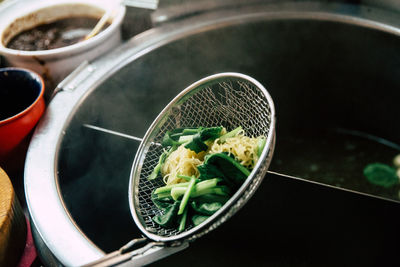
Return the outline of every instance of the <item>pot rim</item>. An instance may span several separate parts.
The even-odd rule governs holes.
[[[27,12],[13,14],[12,16],[14,20],[6,24],[0,26],[0,52],[5,56],[29,57],[30,58],[36,56],[45,57],[49,57],[67,55],[78,53],[83,50],[89,49],[104,41],[112,35],[119,27],[121,25],[126,13],[126,7],[120,3],[115,15],[111,18],[112,22],[107,28],[91,38],[74,44],[58,48],[46,50],[30,51],[18,50],[7,48],[3,43],[3,34],[15,19],[26,16],[43,9],[54,7],[73,5],[78,4],[92,6],[105,11],[107,7],[102,6],[100,2],[95,2],[84,0],[78,1],[65,1],[49,2],[36,7],[32,5]],[[10,9],[13,8],[11,5]]]
[[[67,265],[79,265],[96,260],[103,256],[105,252],[90,240],[75,221],[66,206],[64,202],[58,180],[58,154],[61,144],[62,136],[73,116],[73,112],[88,96],[100,84],[127,64],[165,45],[193,34],[197,34],[208,30],[238,24],[242,21],[254,21],[265,16],[270,20],[282,18],[293,19],[331,20],[342,23],[378,30],[400,36],[400,25],[391,23],[386,16],[380,14],[375,18],[373,12],[350,14],[346,13],[342,7],[350,4],[330,5],[325,3],[321,5],[308,5],[302,8],[303,3],[297,3],[298,11],[291,9],[292,5],[285,6],[282,10],[280,5],[271,8],[269,4],[264,3],[261,8],[254,11],[254,7],[239,12],[230,10],[216,11],[160,25],[132,38],[123,45],[104,57],[99,58],[94,61],[80,73],[82,77],[68,79],[65,88],[69,85],[77,86],[72,90],[61,90],[55,95],[46,112],[44,118],[37,127],[28,151],[27,161],[25,165],[25,194],[31,219],[40,239],[60,262]],[[51,209],[54,213],[53,222],[49,222],[47,215]],[[58,219],[62,220],[55,230],[51,224]],[[86,253],[75,253],[78,249]],[[51,206],[43,209],[44,204]],[[46,195],[37,193],[45,191]],[[57,118],[50,115],[57,114]],[[42,180],[46,184],[41,184]],[[60,231],[61,227],[65,231]]]
[[[43,78],[36,72],[26,68],[16,67],[8,67],[6,68],[1,68],[0,70],[1,72],[14,71],[21,71],[30,74],[40,82],[40,92],[36,98],[30,105],[20,112],[6,119],[2,120],[0,120],[0,127],[12,122],[24,116],[32,110],[38,103],[43,97],[45,89],[45,86]]]

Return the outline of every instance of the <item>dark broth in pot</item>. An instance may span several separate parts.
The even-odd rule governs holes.
[[[277,172],[317,182],[360,192],[397,201],[400,201],[400,181],[392,186],[386,188],[381,186],[375,185],[368,181],[363,172],[367,165],[374,163],[382,163],[391,166],[395,156],[400,154],[400,145],[389,141],[383,138],[357,131],[338,128],[334,129],[315,129],[302,131],[298,131],[295,135],[279,135],[279,142],[275,148],[274,158],[269,169]]]
[[[99,19],[98,18],[79,16],[81,17],[75,17],[65,18],[49,23],[39,25],[31,29],[26,30],[16,35],[7,43],[6,47],[11,49],[27,51],[37,51],[54,49],[72,45],[84,40],[84,38],[94,27],[97,23]],[[111,24],[107,23],[102,30],[106,29]]]

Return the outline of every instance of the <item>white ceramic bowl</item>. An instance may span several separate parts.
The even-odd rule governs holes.
[[[64,78],[74,69],[85,60],[91,60],[117,46],[121,43],[121,24],[125,15],[126,10],[123,5],[116,6],[116,1],[94,0],[42,0],[18,1],[4,2],[0,8],[0,54],[3,55],[8,66],[23,67],[33,70],[38,73],[44,78],[46,85],[46,91],[45,96],[49,97],[58,83]],[[10,49],[6,47],[7,42],[15,35],[24,30],[29,29],[46,22],[50,22],[62,18],[74,16],[90,16],[100,18],[106,10],[113,8],[116,10],[110,20],[110,25],[106,29],[90,39],[68,46],[50,50],[30,51],[26,51]]]

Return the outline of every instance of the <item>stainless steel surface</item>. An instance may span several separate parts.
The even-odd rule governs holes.
[[[143,136],[149,125],[179,89],[204,76],[218,72],[233,71],[249,74],[267,86],[274,100],[278,113],[277,148],[280,134],[291,131],[301,124],[325,123],[369,129],[371,133],[399,143],[400,125],[391,122],[396,121],[399,77],[399,52],[400,21],[398,13],[362,5],[285,3],[211,12],[154,28],[132,39],[114,51],[90,63],[84,79],[69,82],[78,86],[73,90],[62,90],[55,95],[32,140],[25,167],[25,191],[29,210],[36,233],[36,242],[44,244],[60,265],[75,266],[93,261],[118,248],[133,238],[140,236],[140,232],[130,219],[127,190],[131,165],[139,143],[86,128],[81,124],[88,124],[134,136]],[[344,262],[365,266],[390,262],[396,254],[390,245],[398,234],[398,204],[307,182],[303,179],[296,180],[280,175],[269,175],[259,190],[242,210],[228,222],[211,234],[199,239],[187,250],[160,262],[166,265],[183,263],[193,266],[227,264],[245,264],[255,266],[262,264],[317,265],[339,265]],[[261,219],[267,227],[256,234],[253,222]],[[267,213],[261,218],[253,215],[261,208]],[[268,251],[256,246],[262,239]],[[289,260],[283,251],[291,251]],[[55,264],[47,261],[43,252],[44,263]],[[377,231],[369,231],[384,225]],[[229,235],[234,232],[235,240]]]
[[[188,17],[206,13],[212,11],[224,11],[228,9],[239,9],[248,6],[256,7],[258,5],[268,3],[271,12],[272,10],[281,11],[281,9],[297,11],[306,9],[309,11],[313,10],[318,11],[322,11],[328,6],[340,9],[345,5],[351,10],[354,6],[354,11],[358,12],[364,8],[367,8],[362,12],[368,12],[367,9],[374,8],[374,13],[379,9],[391,12],[400,12],[400,2],[396,0],[337,0],[333,1],[319,0],[299,0],[295,1],[287,0],[271,0],[267,1],[263,0],[249,0],[245,1],[239,0],[218,0],[220,1],[206,0],[201,1],[193,0],[165,0],[160,3],[160,8],[151,13],[152,20],[155,25],[159,25],[168,22],[184,19]],[[346,10],[339,10],[342,12]]]
[[[122,3],[127,6],[140,8],[153,9],[153,10],[157,8],[159,0],[123,0]]]
[[[146,242],[149,240],[146,238],[138,238],[132,240],[118,250],[108,254],[102,258],[93,262],[92,262],[81,267],[93,267],[120,266],[125,266],[128,262],[129,266],[141,266],[145,263],[149,263],[157,259],[168,256],[187,247],[188,245],[186,241],[178,245],[174,246],[165,247],[165,244],[158,242]],[[164,247],[161,249],[155,252],[145,255],[147,253],[157,246]],[[147,243],[139,248],[133,248],[138,244]],[[147,258],[148,259],[145,261],[139,259]],[[161,252],[162,256],[159,256]]]

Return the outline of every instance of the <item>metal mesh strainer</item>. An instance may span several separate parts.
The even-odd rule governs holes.
[[[231,217],[248,201],[260,184],[266,173],[272,157],[275,140],[275,112],[273,102],[269,94],[261,84],[249,76],[237,73],[222,73],[207,77],[191,85],[174,98],[164,109],[152,124],[145,135],[138,149],[132,168],[129,189],[129,198],[131,212],[137,226],[146,237],[134,239],[124,246],[100,259],[84,266],[88,267],[113,266],[141,257],[151,257],[150,262],[157,256],[147,252],[157,247],[165,248],[168,244],[168,251],[158,255],[163,257],[173,253],[172,248],[179,250],[187,246],[188,241],[192,241],[214,229]],[[148,180],[148,177],[158,163],[159,158],[163,151],[161,143],[166,131],[184,127],[199,127],[224,126],[228,131],[240,126],[244,129],[248,136],[258,136],[262,135],[266,137],[266,144],[256,165],[246,180],[237,191],[224,206],[197,227],[189,226],[183,232],[173,229],[164,229],[152,221],[153,216],[160,213],[159,209],[154,205],[151,199],[151,192],[156,188],[164,185],[162,179]],[[133,250],[138,244],[149,241],[149,239],[153,241],[138,249]]]
[[[164,242],[182,240],[193,240],[215,228],[228,219],[242,207],[252,195],[266,174],[273,152],[275,128],[275,114],[273,102],[269,94],[261,84],[249,76],[237,73],[222,73],[207,77],[191,85],[174,98],[159,115],[148,130],[139,148],[133,165],[130,183],[130,204],[131,212],[137,225],[146,236],[152,240]],[[196,227],[190,226],[183,232],[179,232],[175,229],[165,229],[153,222],[152,217],[160,213],[159,209],[152,203],[151,192],[156,188],[164,185],[162,179],[148,180],[147,178],[157,164],[163,149],[160,145],[166,131],[184,127],[200,127],[223,126],[229,131],[241,125],[248,136],[265,136],[267,141],[260,158],[250,175],[239,189],[224,206],[204,222]]]

